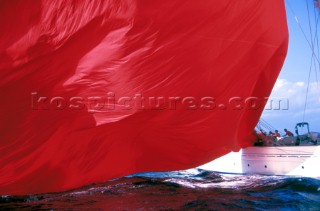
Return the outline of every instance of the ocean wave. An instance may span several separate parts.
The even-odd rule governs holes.
[[[89,185],[75,190],[66,192],[21,196],[0,196],[0,209],[23,209],[27,210],[32,209],[57,209],[62,210],[66,207],[77,210],[82,209],[143,210],[155,209],[158,210],[173,210],[180,209],[184,210],[231,209],[243,210],[252,209],[258,210],[273,209],[302,209],[317,210],[320,206],[320,180],[308,178],[280,177],[276,176],[244,175],[222,175],[211,172],[193,169],[188,171],[172,172],[148,173],[137,174],[103,183]]]

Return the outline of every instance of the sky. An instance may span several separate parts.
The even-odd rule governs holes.
[[[285,0],[287,11],[287,17],[289,32],[289,47],[287,57],[283,67],[271,94],[270,99],[288,99],[288,107],[281,105],[280,110],[269,109],[265,109],[261,118],[283,133],[283,129],[286,128],[293,132],[295,124],[304,120],[310,124],[310,130],[320,132],[320,64],[313,58],[308,95],[307,102],[306,97],[310,68],[312,59],[312,55],[317,55],[320,59],[318,48],[315,50],[315,54],[313,54],[311,48],[304,35],[305,34],[311,44],[311,35],[315,38],[316,28],[319,30],[319,34],[317,37],[320,43],[320,23],[317,25],[315,20],[319,15],[319,9],[315,9],[313,0]],[[306,102],[305,118],[303,118],[305,103]],[[310,15],[308,15],[308,6]],[[311,34],[309,26],[311,26]],[[310,18],[310,25],[308,16]]]

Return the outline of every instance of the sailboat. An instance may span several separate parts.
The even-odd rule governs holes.
[[[182,170],[196,167],[229,153],[252,145],[252,132],[260,117],[265,104],[265,98],[269,96],[278,76],[286,56],[288,44],[288,30],[284,0],[206,0],[196,1],[174,0],[130,0],[105,1],[95,0],[73,1],[16,1],[6,0],[0,2],[0,120],[0,195],[20,195],[63,191],[140,172]]]
[[[199,169],[213,171],[218,173],[237,174],[257,174],[277,176],[278,175],[307,177],[320,178],[320,170],[318,166],[320,162],[320,133],[316,132],[310,132],[308,122],[297,123],[296,128],[303,127],[307,127],[308,133],[300,136],[297,131],[297,136],[291,137],[285,137],[277,140],[273,140],[271,143],[265,143],[265,146],[253,146],[242,149],[238,152],[231,152],[213,161],[199,167]]]
[[[218,173],[237,174],[255,174],[270,175],[274,176],[278,175],[307,177],[320,178],[320,168],[318,167],[320,163],[320,132],[312,132],[310,131],[308,122],[305,121],[295,124],[295,135],[290,137],[273,137],[271,130],[275,131],[275,128],[263,119],[261,118],[257,126],[256,131],[261,131],[261,134],[256,137],[259,139],[255,146],[250,146],[242,149],[238,152],[231,152],[213,161],[198,167],[199,169],[213,171]],[[320,66],[317,47],[319,47],[318,38],[318,30],[316,25],[315,34],[308,40],[312,54],[312,60],[311,68],[313,66],[316,74]],[[307,104],[308,91],[309,87],[308,86],[306,97],[305,108]],[[316,8],[319,8],[319,2],[315,1]],[[315,22],[317,25],[319,17],[315,17]],[[270,135],[262,132],[263,131],[270,131]],[[288,10],[292,8],[288,1]],[[305,36],[306,34],[300,26],[300,28]],[[303,120],[305,119],[305,111],[304,109]],[[296,21],[300,24],[296,16],[295,17]]]

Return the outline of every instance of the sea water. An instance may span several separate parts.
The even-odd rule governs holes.
[[[286,177],[272,176],[246,175],[222,175],[196,169],[191,170],[171,172],[137,174],[102,183],[89,185],[78,189],[65,192],[22,196],[0,196],[0,210],[5,209],[30,210],[223,210],[227,209],[240,210],[320,210],[320,180],[309,178]]]

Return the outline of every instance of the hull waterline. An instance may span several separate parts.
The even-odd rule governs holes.
[[[285,146],[253,147],[244,148],[238,152],[232,152],[213,161],[199,167],[201,169],[222,173],[237,174],[250,174],[273,175],[277,175],[300,176],[305,177],[320,178],[320,145],[315,145],[313,146]]]

